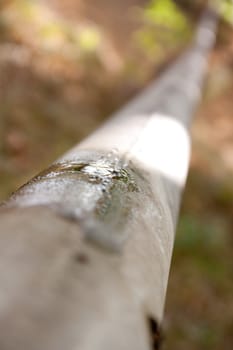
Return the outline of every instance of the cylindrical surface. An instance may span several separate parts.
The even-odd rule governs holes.
[[[211,36],[206,35],[206,45],[200,42],[200,29],[197,42],[160,80],[107,122],[102,128],[62,157],[49,168],[18,190],[4,205],[1,210],[0,261],[0,346],[1,350],[106,350],[145,350],[150,349],[149,322],[161,322],[164,305],[176,223],[182,189],[187,175],[190,147],[188,129],[192,115],[200,94],[207,54],[213,41]],[[203,21],[201,28],[207,32],[213,22]]]

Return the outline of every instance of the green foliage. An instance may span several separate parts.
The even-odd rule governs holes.
[[[0,21],[4,21],[5,26],[8,26],[15,35],[28,45],[43,51],[46,51],[60,54],[61,52],[67,56],[72,57],[81,56],[86,53],[95,53],[99,46],[101,41],[101,35],[97,28],[90,25],[82,25],[67,21],[54,12],[44,4],[36,0],[14,0],[11,4],[0,16]]]
[[[224,18],[233,25],[233,1],[231,0],[222,0],[220,4],[220,10]]]
[[[213,249],[213,251],[218,247],[224,245],[225,241],[224,228],[221,229],[220,224],[216,224],[212,219],[212,222],[203,222],[199,220],[192,216],[186,215],[181,218],[178,227],[177,238],[176,242],[177,248],[181,251],[185,252],[190,253],[190,251],[196,251],[200,252],[206,249],[210,250]]]
[[[139,45],[144,51],[150,55],[152,54],[156,54],[156,56],[162,56],[167,54],[167,48],[172,49],[179,45],[184,43],[190,37],[191,31],[191,26],[184,14],[181,11],[172,0],[151,0],[149,4],[145,9],[142,15],[144,26],[137,34],[137,38]]]
[[[96,50],[99,46],[101,39],[100,33],[95,29],[90,27],[89,28],[87,27],[80,31],[78,38],[78,42],[80,47],[83,52],[92,52]]]
[[[216,284],[226,281],[226,285],[229,277],[230,271],[228,264],[223,259],[219,261],[219,252],[223,253],[227,252],[228,240],[227,236],[228,232],[227,228],[222,221],[218,221],[212,218],[210,222],[198,219],[194,216],[186,215],[181,216],[177,231],[174,254],[175,254],[176,258],[188,263],[190,267],[193,266],[199,271]]]
[[[181,33],[186,30],[188,25],[186,17],[181,13],[175,4],[172,0],[152,0],[148,6],[145,10],[144,15],[145,19],[149,22],[166,27],[167,27],[171,30],[174,30],[175,32],[179,32]]]

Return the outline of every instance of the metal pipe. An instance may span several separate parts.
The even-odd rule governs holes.
[[[209,13],[201,22],[197,35],[192,46],[163,76],[132,102],[116,114],[96,132],[63,156],[50,167],[16,191],[1,208],[0,263],[0,350],[78,350],[146,350],[156,347],[156,324],[161,324],[162,318],[179,204],[187,173],[190,149],[189,125],[200,96],[208,54],[213,44],[217,18]]]

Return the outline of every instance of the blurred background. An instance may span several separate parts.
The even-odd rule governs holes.
[[[207,1],[195,0],[1,0],[0,5],[0,200],[4,200],[15,189],[95,129],[109,114],[117,109],[169,66],[190,42],[201,12]],[[169,283],[167,302],[163,327],[164,331],[163,349],[181,350],[212,349],[233,349],[233,176],[233,0],[221,0],[221,19],[216,46],[210,58],[209,70],[202,102],[198,110],[193,127],[193,151],[190,170],[179,222]]]

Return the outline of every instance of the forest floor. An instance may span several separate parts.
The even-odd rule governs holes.
[[[97,7],[89,0],[40,0],[34,9],[26,0],[5,1],[0,9],[0,187],[0,199],[4,200],[15,189],[95,129],[110,113],[118,108],[158,73],[165,61],[165,66],[181,49],[182,45],[176,50],[157,55],[154,59],[145,55],[137,46],[135,39],[141,24],[141,11],[146,1],[134,0],[115,1],[99,0]],[[193,128],[193,150],[190,170],[179,222],[170,277],[164,323],[164,349],[215,350],[220,349],[229,350],[233,348],[233,263],[232,259],[233,247],[233,90],[233,35],[225,39],[220,38],[210,59],[209,72],[202,103],[197,113]]]

